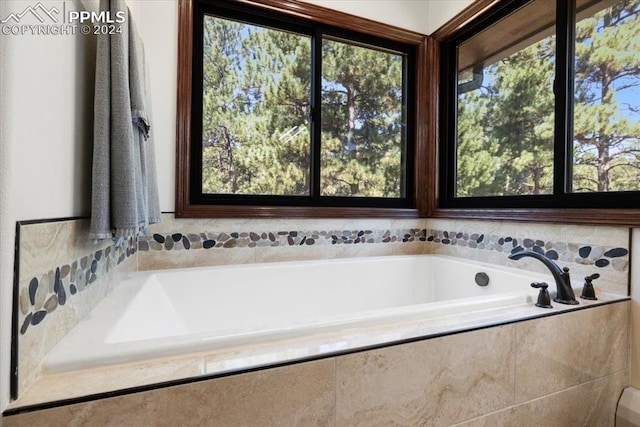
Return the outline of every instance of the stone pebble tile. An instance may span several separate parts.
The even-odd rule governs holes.
[[[72,297],[85,289],[136,252],[137,248],[135,239],[130,238],[123,245],[116,247],[115,244],[98,250],[63,265],[53,267],[47,272],[31,278],[25,286],[19,291],[19,302],[20,312],[24,316],[19,332],[24,335],[31,326],[35,326],[43,322],[46,316],[67,303]]]
[[[603,246],[562,242],[547,241],[530,237],[504,236],[476,232],[472,233],[452,230],[416,229],[400,230],[383,229],[379,230],[361,229],[363,230],[321,230],[241,231],[200,232],[184,234],[177,232],[166,234],[157,233],[152,236],[138,238],[138,249],[142,251],[205,249],[220,248],[226,249],[247,247],[325,245],[426,242],[508,253],[523,249],[531,250],[544,255],[551,259],[585,265],[594,265],[599,268],[612,268],[618,271],[625,271],[628,267],[628,249],[619,247],[608,248]]]
[[[297,230],[283,231],[213,232],[191,233],[186,234],[179,233],[163,234],[157,233],[151,236],[140,237],[138,241],[138,250],[143,251],[156,251],[187,250],[196,249],[262,247],[328,245],[355,244],[390,243],[399,242],[406,243],[426,241],[427,229],[385,230],[370,230],[313,230],[307,231]]]
[[[488,250],[509,253],[515,252],[523,249],[535,251],[553,260],[558,260],[585,265],[594,265],[599,268],[609,267],[617,271],[626,271],[629,263],[628,258],[629,252],[627,248],[617,247],[605,247],[597,245],[581,244],[563,242],[545,241],[528,237],[524,238],[510,236],[488,235],[477,233],[467,233],[443,230],[433,230],[429,229],[427,241],[432,243],[468,247],[473,249]]]

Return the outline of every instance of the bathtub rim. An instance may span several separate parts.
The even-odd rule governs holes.
[[[183,354],[225,349],[224,345],[243,346],[243,339],[261,336],[250,344],[258,345],[271,341],[285,341],[289,338],[304,337],[307,324],[270,330],[245,333],[210,339],[207,332],[147,339],[137,342],[117,342],[107,343],[102,339],[110,335],[113,324],[93,324],[89,334],[83,336],[84,344],[96,352],[103,351],[111,356],[108,362],[101,361],[105,356],[94,354],[84,358],[79,358],[59,348],[66,344],[80,341],[77,329],[86,326],[81,322],[42,360],[41,369],[44,373],[53,374],[120,364],[167,357],[178,357]],[[472,265],[474,270],[487,271],[493,270],[526,277],[533,281],[548,280],[546,275],[515,268],[441,254],[419,254],[386,256],[255,263],[144,271],[128,273],[120,282],[114,284],[100,305],[107,303],[115,310],[125,311],[124,307],[115,307],[113,301],[106,299],[117,291],[121,299],[128,301],[136,295],[147,280],[153,280],[155,275],[168,276],[192,272],[236,271],[286,268],[290,266],[300,268],[340,264],[367,264],[379,262],[391,263],[405,260],[428,259],[434,262],[441,260],[457,264]],[[457,316],[465,314],[462,308],[471,307],[472,313],[518,305],[526,305],[534,301],[537,290],[527,287],[517,291],[498,293],[494,295],[468,297],[445,301],[404,306],[398,315],[396,308],[351,313],[343,318],[337,317],[317,325],[311,333],[344,335],[364,322],[363,328],[370,328],[372,321],[375,328],[382,325],[422,321],[418,318],[422,313],[443,312],[438,316],[430,316],[426,318]],[[164,345],[165,350],[160,356],[144,346],[155,344]],[[135,360],[127,360],[127,346],[134,348],[130,355]],[[196,340],[186,351],[181,350],[182,346]],[[457,309],[452,313],[446,312],[447,307]],[[72,368],[77,363],[83,364],[82,368]],[[104,311],[104,307],[97,307],[93,310],[100,309]]]
[[[306,337],[308,324],[289,327],[262,330],[258,332],[246,332],[209,338],[207,332],[171,337],[144,340],[143,344],[155,342],[167,343],[166,352],[157,357],[144,348],[122,355],[118,350],[109,363],[100,363],[100,356],[84,360],[81,368],[73,368],[70,366],[79,363],[76,359],[68,358],[62,362],[58,356],[52,361],[49,353],[42,364],[42,371],[48,374],[55,374],[114,365],[171,357],[179,357],[183,354],[198,353],[221,350],[230,347],[243,347]],[[383,309],[369,311],[357,317],[345,316],[328,321],[314,323],[315,328],[311,334],[345,334],[352,330],[362,328],[361,322],[367,322],[364,328],[374,328],[386,324],[409,323],[443,317],[450,317],[464,314],[463,309],[471,307],[474,313],[522,305],[527,305],[533,301],[530,292],[521,291],[488,296],[457,299],[450,303],[433,302],[404,307],[402,314],[395,313],[395,309]],[[453,308],[457,311],[417,320],[416,317],[432,310],[438,312]],[[190,350],[184,351],[182,345],[195,340],[202,344],[192,346]],[[105,343],[105,346],[120,348],[126,347],[129,343]],[[127,360],[127,356],[134,356],[137,360]],[[91,341],[90,345],[99,344]]]

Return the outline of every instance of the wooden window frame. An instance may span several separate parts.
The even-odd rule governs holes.
[[[631,226],[640,225],[640,196],[638,191],[602,193],[564,193],[564,181],[568,165],[563,151],[565,147],[555,143],[556,169],[563,172],[554,178],[554,196],[520,196],[461,198],[452,198],[451,173],[451,150],[455,150],[451,127],[453,110],[451,96],[450,74],[455,72],[455,67],[451,68],[450,61],[442,56],[454,46],[478,33],[489,26],[492,15],[501,16],[495,11],[513,4],[523,5],[529,2],[518,0],[498,1],[494,0],[478,0],[467,9],[432,35],[438,44],[437,62],[441,71],[438,98],[440,127],[439,144],[431,150],[429,157],[436,167],[432,168],[437,176],[429,178],[437,181],[440,185],[431,188],[427,200],[427,216],[438,218],[497,220]],[[557,78],[562,80],[561,89],[572,96],[573,75],[572,71],[574,42],[573,25],[575,7],[573,2],[557,2],[567,7],[557,7],[557,23],[564,22],[565,31],[560,31],[557,38],[559,70]],[[573,113],[570,96],[564,96],[556,110],[556,126],[561,126],[557,131],[571,140]]]
[[[427,165],[425,161],[427,140],[435,141],[435,132],[428,136],[426,122],[418,119],[426,117],[428,110],[435,110],[435,104],[427,98],[427,88],[437,84],[426,75],[426,64],[432,62],[435,51],[435,42],[423,35],[295,0],[244,0],[239,3],[274,11],[296,19],[301,19],[409,45],[416,50],[416,60],[413,72],[416,77],[414,94],[410,94],[415,107],[413,152],[407,152],[407,162],[412,161],[413,169],[412,192],[406,196],[414,201],[411,208],[395,208],[327,206],[286,206],[225,204],[227,205],[194,203],[191,196],[192,159],[191,150],[192,81],[194,14],[194,0],[179,0],[178,71],[176,170],[176,217],[204,218],[227,217],[290,217],[313,218],[333,217],[356,218],[418,218],[426,213],[425,186]]]
[[[224,206],[196,205],[189,201],[189,152],[191,109],[191,81],[193,14],[193,0],[179,0],[178,71],[176,170],[176,217],[203,218],[227,217],[352,218],[411,218],[424,217],[454,219],[485,220],[627,226],[640,226],[640,209],[628,209],[504,208],[475,208],[443,207],[441,190],[438,184],[441,165],[439,161],[442,151],[439,139],[441,113],[439,109],[442,91],[440,85],[440,53],[442,43],[464,29],[503,0],[477,0],[431,35],[427,36],[295,0],[239,0],[240,2],[288,14],[294,18],[298,17],[374,35],[384,34],[385,38],[415,45],[417,49],[416,92],[415,96],[416,108],[414,168],[414,191],[415,209],[353,208],[325,207]]]

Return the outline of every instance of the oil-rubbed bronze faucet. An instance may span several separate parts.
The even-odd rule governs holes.
[[[548,258],[544,255],[537,252],[526,250],[521,250],[511,254],[508,258],[514,260],[518,260],[524,257],[532,257],[542,262],[550,271],[556,283],[557,295],[553,300],[559,303],[573,305],[579,304],[575,297],[571,284],[569,270],[567,267],[561,268],[552,260]]]

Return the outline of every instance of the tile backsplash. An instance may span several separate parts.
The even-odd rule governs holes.
[[[506,258],[511,252],[523,249],[535,251],[571,268],[574,280],[598,272],[601,277],[595,282],[599,288],[608,292],[627,295],[628,291],[629,253],[629,229],[622,227],[601,227],[567,226],[548,224],[521,224],[502,222],[440,220],[354,220],[348,221],[324,220],[221,220],[179,219],[168,218],[163,223],[152,227],[152,235],[138,239],[139,269],[143,270],[227,264],[341,257],[431,253],[451,255],[510,267],[543,272],[548,272],[540,262],[529,259],[516,262]]]
[[[18,273],[17,282],[17,299],[14,309],[17,313],[17,329],[14,333],[17,347],[18,392],[24,391],[37,376],[42,359],[69,331],[93,309],[109,291],[110,285],[116,282],[128,271],[136,270],[136,263],[132,262],[137,249],[136,240],[130,239],[117,247],[111,240],[95,243],[88,239],[89,219],[73,219],[18,223],[17,244]]]
[[[479,221],[447,220],[429,220],[428,224],[431,231],[427,239],[428,253],[452,255],[509,267],[544,273],[548,273],[546,267],[538,261],[530,258],[516,261],[507,258],[512,251],[527,249],[542,253],[554,260],[562,267],[569,267],[573,282],[580,281],[586,276],[597,272],[600,276],[594,283],[602,291],[620,295],[628,295],[630,247],[629,243],[630,229],[625,227],[600,227],[553,224],[543,224]]]
[[[287,231],[206,231],[198,233],[183,233],[175,230],[168,234],[159,232],[138,239],[138,249],[143,252],[196,250],[294,246],[399,243],[422,242],[508,254],[525,249],[540,253],[553,260],[594,266],[599,269],[611,268],[617,271],[627,271],[629,250],[625,247],[600,245],[596,243],[576,243],[551,240],[547,241],[529,237],[504,236],[479,232],[473,233],[422,228],[393,230],[388,229],[364,230],[366,229],[307,231],[303,230]]]
[[[18,301],[20,309],[20,314],[24,317],[20,325],[20,334],[25,334],[29,327],[38,325],[49,315],[72,300],[77,295],[93,285],[97,281],[104,278],[111,271],[131,256],[137,251],[135,239],[130,239],[119,246],[113,244],[93,251],[81,257],[50,269],[21,282],[20,291]]]

